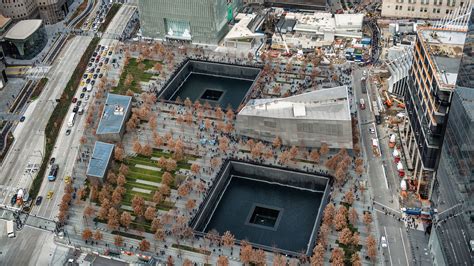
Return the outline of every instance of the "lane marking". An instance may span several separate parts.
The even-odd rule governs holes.
[[[390,248],[388,238],[388,236],[385,225],[384,227],[385,237],[386,239],[388,251],[389,255],[390,263],[392,266],[393,264],[391,256]],[[383,247],[382,248],[383,250]]]
[[[403,229],[399,228],[400,232],[400,234],[402,242],[403,247],[406,260],[407,264],[407,266],[409,266],[409,262],[408,257],[406,250],[406,249],[403,237],[402,230]]]
[[[374,203],[384,207],[391,210],[392,211],[398,213],[396,214],[401,214],[401,212],[394,209],[381,203],[374,200]]]
[[[381,166],[383,171],[386,187],[388,189],[389,189],[388,182],[385,170],[385,168],[383,165]]]

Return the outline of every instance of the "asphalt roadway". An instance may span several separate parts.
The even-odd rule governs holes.
[[[380,239],[378,239],[379,248],[383,254],[385,265],[412,265],[409,244],[406,229],[403,224],[396,219],[401,216],[396,195],[397,191],[396,187],[400,184],[395,179],[392,173],[387,174],[387,170],[384,165],[384,150],[381,157],[375,156],[372,150],[372,138],[378,138],[380,143],[385,140],[383,134],[384,130],[382,126],[375,126],[375,119],[372,108],[370,107],[369,94],[363,94],[361,90],[361,83],[360,81],[363,76],[363,69],[356,68],[353,72],[353,90],[356,94],[357,104],[359,103],[361,98],[363,98],[367,106],[365,110],[358,109],[359,120],[361,132],[361,148],[365,151],[366,161],[366,168],[369,178],[369,183],[368,187],[372,192],[372,199],[374,202],[374,210],[377,216],[379,236],[385,236],[388,243],[388,247],[383,249],[380,245]],[[396,217],[386,215],[383,209],[391,211]],[[369,132],[370,127],[378,129],[375,135]],[[367,92],[371,93],[369,87]]]
[[[10,151],[1,166],[0,173],[0,183],[3,189],[0,194],[1,202],[9,204],[10,199],[16,192],[18,188],[29,188],[35,173],[25,173],[25,169],[29,164],[40,164],[44,153],[44,130],[48,120],[56,104],[55,100],[59,98],[89,42],[92,38],[83,36],[72,39],[58,60],[56,64],[50,71],[48,75],[49,80],[39,98],[30,104],[25,113],[26,118],[24,122],[18,124],[14,132],[13,132],[15,139]]]

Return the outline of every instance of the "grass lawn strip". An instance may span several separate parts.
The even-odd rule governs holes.
[[[159,61],[156,61],[145,59],[142,62],[146,67],[142,70],[139,69],[139,64],[136,58],[130,58],[129,62],[124,68],[119,80],[117,87],[113,89],[113,92],[121,94],[125,94],[127,90],[131,90],[136,93],[140,93],[141,91],[140,82],[149,82],[152,77],[157,75],[149,73],[146,73],[146,71],[152,68]],[[125,83],[128,74],[132,75],[133,79],[130,85],[126,86]]]
[[[135,167],[147,170],[157,171],[161,171],[161,168],[156,167],[154,166],[150,166],[138,164],[136,164]]]
[[[184,245],[172,244],[172,247],[175,248],[191,252],[198,253],[206,255],[210,255],[211,253],[210,251],[192,247]]]

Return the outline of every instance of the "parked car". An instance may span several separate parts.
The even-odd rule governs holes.
[[[81,100],[83,97],[84,99],[85,93],[81,93],[80,96]]]
[[[78,106],[74,106],[73,110],[71,111],[74,113],[76,113],[78,111],[79,107]]]
[[[20,122],[24,122],[26,118],[27,117],[23,116],[20,118]]]
[[[54,194],[54,191],[50,191],[52,190],[48,191],[47,195],[47,199],[51,199]]]
[[[386,248],[388,247],[388,243],[385,236],[382,236],[381,239],[381,244],[382,248]]]
[[[55,161],[55,157],[51,157],[50,161],[48,162],[51,164],[53,164]]]
[[[70,129],[67,129],[65,135],[66,133],[66,136],[70,135],[71,131]]]
[[[87,90],[87,87],[83,87],[82,90],[84,92],[88,91]]]
[[[82,101],[78,100],[80,101],[77,101],[76,105],[79,106],[81,105]]]
[[[371,134],[375,134],[375,129],[371,127],[369,127],[369,131]]]
[[[41,204],[43,197],[42,196],[38,196],[35,202],[35,205],[38,206]]]
[[[75,96],[72,100],[72,103],[76,103],[77,102],[77,98]]]

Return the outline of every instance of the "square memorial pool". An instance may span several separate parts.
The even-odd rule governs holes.
[[[206,233],[214,229],[221,234],[229,230],[237,240],[247,240],[255,246],[271,251],[277,249],[282,253],[295,255],[303,251],[308,254],[311,252],[321,217],[321,213],[327,199],[329,183],[328,178],[310,174],[290,171],[283,169],[234,161],[229,161],[210,193],[205,202],[193,221],[193,226],[196,231]]]
[[[178,97],[182,100],[188,98],[193,102],[197,100],[202,102],[207,101],[213,106],[218,106],[225,108],[230,104],[234,110],[242,103],[260,72],[259,68],[212,62],[193,60],[188,60],[172,77],[159,95],[160,99],[175,101]]]

